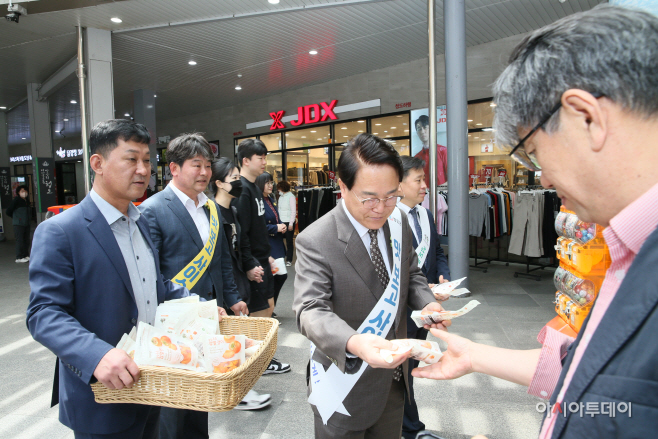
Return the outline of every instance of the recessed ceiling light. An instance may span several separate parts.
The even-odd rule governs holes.
[[[289,136],[289,134],[285,134],[285,136]]]
[[[317,140],[322,140],[322,138],[318,138]]]
[[[377,126],[381,126],[381,123],[376,123],[378,124],[374,124]]]
[[[360,120],[356,122],[360,123],[365,123],[365,121],[363,120]]]
[[[389,131],[385,130],[383,131],[386,133]]]
[[[391,129],[396,129],[396,127],[391,127]]]
[[[474,137],[474,139],[479,139],[479,137]]]
[[[71,100],[70,103],[73,104],[77,104],[77,101],[75,100]]]
[[[4,110],[8,107],[5,106],[0,106],[0,110]]]
[[[378,133],[373,133],[374,135],[378,135]]]
[[[316,50],[312,50],[308,52],[310,53],[308,54],[313,55],[315,55],[319,52]]]
[[[316,131],[314,130],[309,131],[312,133],[316,133]]]
[[[197,62],[192,60],[191,60],[187,62],[189,63],[188,64],[192,66],[197,65]]]
[[[406,126],[407,124],[408,123],[403,123],[403,126]]]
[[[111,20],[112,22],[117,23],[122,23],[122,19],[121,19],[117,17],[112,17]]]
[[[152,109],[153,107],[153,105],[147,105],[147,109]]]
[[[483,131],[493,131],[493,128],[484,128]]]
[[[156,96],[158,95],[154,95],[154,98],[158,97]]]
[[[62,120],[65,122],[69,121],[69,119],[65,118]]]
[[[397,115],[399,116],[395,116],[399,118],[404,117],[401,115]]]
[[[477,123],[476,125],[478,126],[482,126],[482,123]]]
[[[404,130],[404,132],[409,132],[409,130]]]
[[[467,120],[467,122],[473,122],[473,120],[469,120],[471,119]]]
[[[273,4],[279,4],[279,1],[281,0],[268,0],[268,3]]]
[[[22,140],[26,140],[25,136],[24,138],[23,136]]]
[[[490,107],[496,107],[496,104],[494,103],[490,103]]]
[[[348,127],[343,127],[340,129],[346,130],[347,128]]]
[[[343,136],[344,138],[348,138],[348,136]]]
[[[357,131],[360,133],[361,133],[365,132],[362,130]]]
[[[242,87],[238,85],[238,86],[235,87],[235,90],[241,90],[242,88]]]
[[[471,137],[470,133],[468,136],[469,137]]]
[[[125,113],[124,116],[128,117],[131,115],[129,113]]]
[[[306,136],[301,136],[301,138],[306,138]]]

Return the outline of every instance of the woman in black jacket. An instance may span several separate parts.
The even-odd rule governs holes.
[[[30,233],[30,207],[28,197],[28,191],[27,187],[22,185],[17,187],[16,192],[18,194],[12,201],[6,211],[7,215],[12,218],[13,229],[16,241],[16,263],[25,263],[29,262]]]

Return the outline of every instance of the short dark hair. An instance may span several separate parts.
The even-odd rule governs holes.
[[[238,163],[240,166],[244,166],[243,159],[247,158],[251,160],[254,155],[262,156],[267,154],[267,148],[261,140],[255,139],[244,139],[238,146]]]
[[[260,190],[262,192],[264,192],[264,188],[266,183],[267,183],[274,180],[273,179],[272,175],[268,172],[263,172],[263,173],[259,175],[256,179],[254,183]]]
[[[283,180],[277,183],[277,187],[278,191],[279,189],[283,191],[285,194],[285,192],[289,192],[291,188],[290,184],[287,181]]]
[[[347,146],[341,154],[337,167],[337,171],[341,180],[350,189],[353,187],[358,170],[364,165],[387,165],[393,167],[397,173],[400,181],[403,179],[403,167],[398,153],[392,145],[379,137],[366,133],[362,133],[350,140]]]
[[[29,191],[27,185],[19,185],[16,189],[16,194],[19,194],[21,190],[25,190],[29,195]]]
[[[403,167],[403,178],[406,178],[409,174],[410,170],[414,169],[417,170],[424,170],[425,164],[424,160],[417,157],[406,156],[402,156],[401,159]]]
[[[210,183],[210,190],[213,196],[217,194],[218,188],[216,182],[218,180],[222,182],[228,177],[235,168],[240,168],[233,161],[226,157],[223,157],[213,162],[211,166],[212,172]]]
[[[93,127],[90,133],[89,145],[91,155],[99,154],[106,158],[111,151],[117,147],[119,139],[125,142],[132,141],[149,145],[151,137],[145,125],[124,119],[112,119],[100,122]]]
[[[417,131],[418,129],[418,124],[420,123],[422,127],[430,126],[428,125],[430,124],[429,117],[426,115],[422,115],[415,121],[414,126]]]
[[[192,133],[188,134],[183,134],[170,141],[166,151],[166,157],[169,164],[175,163],[182,167],[185,161],[192,159],[200,155],[207,160],[211,162],[214,158],[214,155],[210,146],[206,139],[199,133]]]

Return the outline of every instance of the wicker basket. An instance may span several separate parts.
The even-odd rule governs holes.
[[[268,366],[277,348],[277,333],[279,324],[277,320],[269,318],[231,317],[224,317],[220,325],[220,332],[224,335],[236,335],[243,334],[250,338],[263,341],[256,352],[240,367],[230,372],[222,374],[202,373],[178,369],[152,366],[140,366],[141,377],[131,389],[111,390],[100,383],[91,384],[97,403],[127,403],[151,405],[194,410],[219,412],[233,409],[254,385]]]

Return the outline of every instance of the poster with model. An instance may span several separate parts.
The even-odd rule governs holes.
[[[411,135],[411,155],[425,160],[425,177],[426,183],[429,187],[430,176],[429,171],[429,122],[428,109],[411,110],[411,120],[413,128]],[[446,106],[438,106],[437,111],[437,185],[441,185],[447,182],[447,138],[446,127],[447,113]]]

